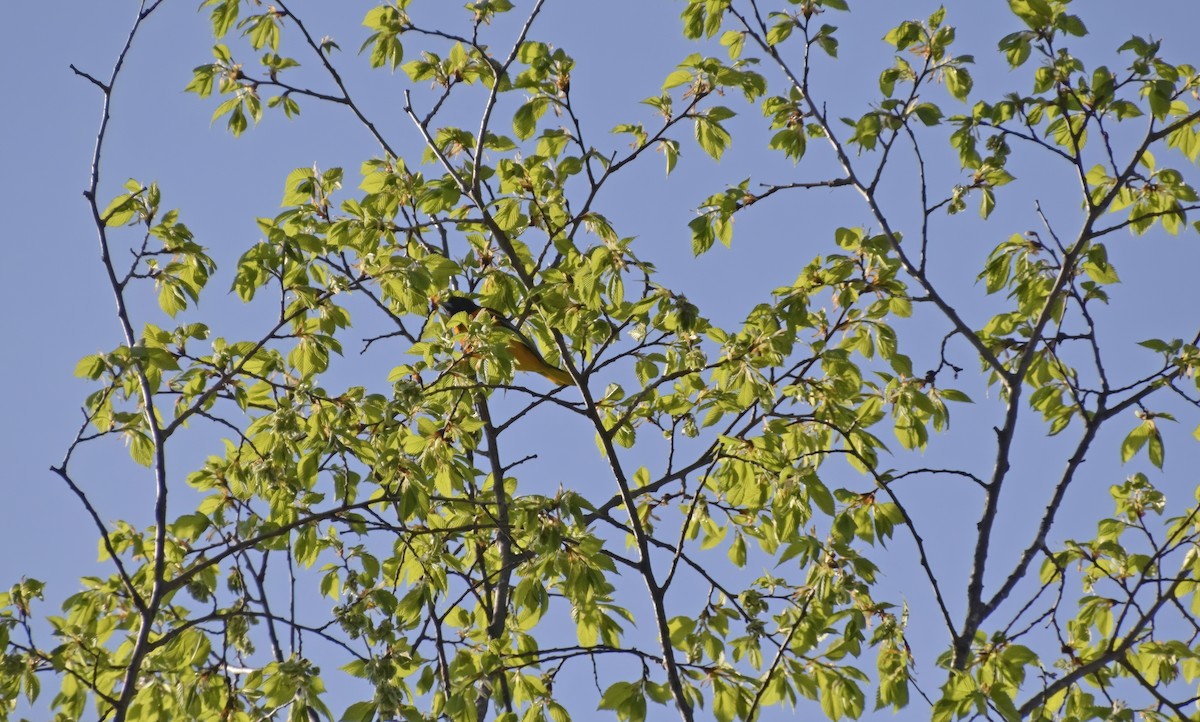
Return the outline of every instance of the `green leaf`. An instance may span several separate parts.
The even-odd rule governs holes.
[[[686,84],[693,82],[694,76],[694,71],[687,69],[679,69],[670,73],[663,82],[662,89],[664,91]]]
[[[97,354],[84,357],[78,363],[74,372],[76,376],[97,380],[102,376],[107,367],[102,356]]]
[[[965,393],[961,391],[953,389],[939,389],[938,391],[942,398],[948,401],[951,401],[963,403],[974,403],[970,397]]]
[[[211,15],[212,27],[214,36],[219,39],[228,33],[236,21],[238,16],[241,0],[208,0],[207,5],[214,5]]]
[[[911,110],[925,126],[931,126],[938,125],[943,117],[943,113],[939,107],[931,103],[919,103]]]
[[[887,32],[884,37],[885,41],[892,45],[898,50],[903,50],[919,41],[925,31],[918,22],[910,21],[905,21]]]
[[[617,682],[604,691],[597,708],[615,711],[620,720],[631,722],[644,722],[646,715],[646,698],[638,685],[626,682]]]
[[[732,139],[730,135],[719,121],[728,116],[724,112],[733,113],[727,109],[718,106],[708,110],[705,114],[697,114],[694,119],[694,129],[696,139],[701,148],[715,160],[719,160]]]
[[[972,88],[973,82],[969,72],[964,68],[951,66],[944,69],[944,75],[947,88],[953,97],[961,101],[965,101]]]
[[[1174,84],[1169,81],[1162,79],[1149,82],[1146,86],[1147,98],[1152,115],[1159,120],[1164,120],[1172,108],[1172,96],[1174,92]]]
[[[679,145],[678,141],[665,139],[659,142],[659,148],[664,155],[666,162],[666,174],[669,175],[674,169],[677,163],[679,155]]]
[[[981,198],[980,203],[980,217],[986,220],[995,208],[995,193],[990,187],[981,188],[980,194]]]
[[[249,27],[245,32],[246,36],[250,39],[252,47],[256,50],[260,50],[265,46],[269,45],[272,51],[278,51],[279,35],[279,28],[274,14],[270,12],[248,19]]]
[[[1053,10],[1046,0],[1009,0],[1010,10],[1034,30],[1042,30],[1049,25],[1053,17]]]
[[[828,24],[823,24],[814,38],[818,46],[829,56],[835,58],[837,57],[839,43],[834,34],[837,29],[836,27]]]
[[[804,127],[799,125],[793,128],[786,128],[777,132],[769,142],[768,147],[773,150],[780,150],[784,152],[785,156],[797,162],[803,158],[807,147],[807,138]]]
[[[1064,32],[1077,37],[1085,37],[1088,33],[1086,26],[1078,16],[1062,13],[1056,21],[1056,26]]]
[[[1160,469],[1163,467],[1164,459],[1164,447],[1161,432],[1152,421],[1148,421],[1151,425],[1151,432],[1148,439],[1148,458],[1154,466]]]
[[[122,194],[113,199],[100,215],[106,226],[113,227],[123,226],[132,220],[136,212],[137,202],[134,194]]]
[[[766,37],[766,41],[769,46],[773,46],[782,42],[788,38],[796,27],[797,23],[795,19],[790,17],[785,17],[780,21],[773,25],[768,31]]]
[[[200,536],[211,524],[210,520],[202,514],[196,513],[184,515],[180,517],[171,525],[172,533],[178,537],[190,541],[196,541]]]
[[[315,188],[314,181],[316,177],[316,170],[311,167],[301,167],[291,171],[285,181],[285,190],[281,205],[285,207],[301,205],[312,201]]]
[[[155,457],[155,446],[153,440],[141,431],[133,430],[126,431],[126,436],[129,446],[130,454],[134,461],[141,465],[149,468],[154,465]]]
[[[715,680],[713,686],[713,714],[717,722],[731,722],[738,716],[737,687]]]
[[[533,136],[536,131],[537,121],[545,112],[549,104],[546,98],[534,98],[520,106],[514,115],[513,122],[513,131],[520,140],[527,140]]]
[[[1146,444],[1154,432],[1152,421],[1146,421],[1133,429],[1126,437],[1122,443],[1121,448],[1121,458],[1123,463],[1127,462],[1135,456]]]
[[[728,552],[728,556],[730,560],[736,567],[741,568],[745,566],[747,555],[747,549],[745,541],[745,537],[741,534],[736,534]]]
[[[1037,35],[1027,31],[1021,31],[1007,35],[999,41],[999,49],[1003,51],[1010,66],[1014,68],[1023,65],[1028,59],[1032,50],[1032,42]]]
[[[730,30],[723,33],[720,40],[720,44],[727,47],[728,53],[730,59],[736,59],[741,56],[745,42],[746,34],[744,31],[738,31]]]
[[[1119,278],[1114,268],[1105,261],[1086,262],[1081,265],[1081,269],[1086,273],[1089,278],[1100,284],[1111,284],[1119,282]]]
[[[492,216],[498,226],[506,232],[513,231],[528,223],[528,218],[521,213],[521,204],[517,199],[507,198],[498,202]]]

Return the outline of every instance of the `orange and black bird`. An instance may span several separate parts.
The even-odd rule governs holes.
[[[451,317],[461,312],[473,318],[486,311],[490,315],[495,325],[508,333],[510,337],[507,347],[514,360],[514,364],[517,369],[534,372],[561,386],[573,385],[574,381],[568,373],[547,361],[538,350],[536,344],[529,338],[511,321],[493,309],[480,307],[471,300],[461,296],[451,296],[439,302],[440,307]]]

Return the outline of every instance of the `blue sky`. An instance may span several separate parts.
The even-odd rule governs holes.
[[[99,77],[106,76],[137,7],[131,2],[69,0],[58,3],[15,3],[6,11],[10,37],[0,50],[8,75],[7,99],[0,121],[0,197],[7,199],[6,261],[0,268],[4,378],[9,380],[0,438],[7,465],[1,482],[7,502],[0,513],[0,585],[26,574],[49,580],[52,601],[71,593],[80,575],[107,573],[96,561],[95,535],[80,506],[47,468],[60,460],[81,419],[79,407],[90,386],[71,374],[79,357],[115,346],[120,341],[87,207],[83,198],[99,112],[99,92],[68,69],[71,63]],[[200,314],[232,324],[253,323],[227,289],[236,257],[259,237],[253,219],[277,213],[286,174],[300,166],[345,166],[352,191],[359,163],[379,150],[343,110],[307,102],[298,121],[270,113],[260,127],[236,139],[208,120],[215,103],[182,92],[194,67],[210,60],[210,27],[194,1],[167,0],[136,43],[116,94],[113,124],[104,159],[101,196],[112,196],[127,177],[160,182],[166,207],[176,207],[221,267]],[[856,199],[825,190],[796,196],[739,218],[732,251],[721,248],[692,260],[686,223],[701,199],[747,177],[778,182],[833,177],[832,165],[816,153],[798,168],[763,150],[765,136],[742,138],[719,164],[705,157],[684,135],[682,168],[666,183],[657,156],[603,196],[601,211],[617,222],[621,234],[639,236],[639,253],[664,269],[663,281],[686,294],[718,323],[733,325],[773,287],[789,283],[838,226],[867,222]],[[591,120],[592,141],[616,151],[626,142],[604,135],[617,122],[653,121],[640,99],[658,93],[662,78],[693,48],[681,40],[677,18],[681,3],[663,0],[580,3],[552,0],[531,36],[564,46],[579,62],[571,83],[582,116]],[[1113,337],[1182,334],[1197,305],[1195,237],[1169,238],[1157,231],[1143,238],[1122,237],[1112,245],[1125,285],[1116,292],[1130,310],[1113,321]],[[971,309],[982,292],[973,284],[978,256],[1008,234],[1035,227],[1034,198],[1066,221],[1071,217],[1069,187],[1055,186],[1051,168],[1018,165],[1017,176],[1047,176],[1041,184],[1001,194],[1000,219],[982,228],[972,211],[941,223],[943,283]],[[411,85],[402,73],[361,73],[365,61],[353,53],[367,33],[358,25],[370,3],[295,3],[294,11],[342,45],[339,66],[350,70],[351,87],[386,133],[417,158],[420,141],[400,109],[402,90]],[[927,15],[936,3],[866,0],[849,15],[829,18],[844,28],[842,57],[819,84],[842,115],[857,115],[866,108],[858,87],[870,87],[891,54],[878,38],[898,20]],[[1194,34],[1200,15],[1194,0],[1164,1],[1137,6],[1112,1],[1077,3],[1093,34],[1077,54],[1096,52],[1114,66],[1111,50],[1132,33],[1164,37],[1167,58],[1196,63]],[[1026,74],[1009,72],[994,50],[996,39],[1018,27],[1002,2],[951,3],[948,22],[959,26],[959,46],[977,55],[976,87],[1027,88]],[[116,446],[86,454],[80,464],[106,518],[148,519],[150,486]],[[917,492],[925,522],[972,529],[979,507],[972,494],[940,489]],[[350,344],[341,374],[383,382],[394,359],[362,358]],[[1125,475],[1113,448],[1110,475],[1101,474],[1079,502],[1086,508],[1108,509],[1107,486]],[[211,454],[216,437],[201,431],[175,463],[183,471]],[[1195,454],[1170,451],[1168,474],[1185,494]],[[951,575],[961,572],[964,559],[951,531],[934,551]],[[1005,519],[1015,538],[1025,539],[1032,517],[1017,506]],[[983,409],[963,438],[985,444],[991,422]],[[725,102],[746,116],[747,128],[761,126],[757,111],[730,97]],[[134,310],[142,321],[158,318],[148,293]],[[1032,505],[1041,508],[1035,476],[1039,460],[1030,458]],[[959,444],[946,458],[970,461],[971,447]],[[549,463],[541,472],[551,489],[562,475]],[[900,205],[906,189],[899,178],[889,190]],[[938,331],[913,327],[914,337],[928,342]],[[1130,372],[1154,359],[1129,355]],[[914,613],[915,629],[938,621]],[[906,590],[916,607],[924,591]],[[911,548],[898,538],[896,555]],[[972,412],[958,406],[956,419]]]

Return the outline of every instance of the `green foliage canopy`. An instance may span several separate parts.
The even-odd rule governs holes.
[[[883,40],[896,51],[852,116],[834,117],[819,84],[850,49],[835,22],[853,23],[846,0],[686,0],[682,33],[698,45],[644,102],[654,119],[617,124],[622,150],[611,152],[572,103],[574,58],[537,32],[543,2],[476,1],[454,18],[423,21],[422,2],[403,0],[369,10],[357,61],[281,3],[206,0],[216,44],[187,90],[217,102],[212,118],[239,136],[275,109],[292,119],[310,102],[336,105],[380,147],[356,169],[301,167],[284,179],[283,211],[257,220],[262,239],[242,252],[230,281],[241,302],[279,310],[258,334],[231,338],[196,307],[218,269],[155,183],[133,180],[105,199],[97,170],[122,62],[160,2],[144,2],[108,80],[76,71],[102,91],[105,108],[88,196],[122,340],[79,363],[76,373],[95,382],[82,428],[56,472],[94,519],[110,576],[86,578],[58,616],[41,611],[42,583],[26,578],[0,596],[0,720],[53,679],[58,719],[387,720],[563,720],[602,708],[622,720],[645,720],[664,704],[682,719],[756,719],[770,708],[817,704],[831,720],[918,706],[934,718],[1073,719],[1196,718],[1199,507],[1161,491],[1169,429],[1198,420],[1196,330],[1140,342],[1157,360],[1132,375],[1108,370],[1125,348],[1105,343],[1103,328],[1122,312],[1113,247],[1133,235],[1184,233],[1200,205],[1194,186],[1200,149],[1200,74],[1136,36],[1098,64],[1069,50],[1089,29],[1064,0],[1009,0],[1023,27],[998,41],[1018,88],[977,88],[947,11],[897,24]],[[749,179],[703,198],[688,228],[695,255],[732,244],[736,217],[808,192],[851,194],[861,202],[859,220],[842,225],[788,286],[762,290],[740,326],[719,328],[697,303],[666,286],[635,233],[605,216],[602,192],[661,152],[669,177],[692,147],[719,161],[738,143],[764,145],[794,163],[795,180],[775,185]],[[104,521],[74,452],[119,439],[154,483],[151,526]],[[979,503],[964,579],[939,569],[907,490],[921,478],[965,487]],[[1018,163],[1062,166],[1078,182],[1078,211],[1042,213],[1040,231],[1019,231],[998,209]],[[996,242],[977,269],[979,296],[965,304],[937,274],[944,221],[973,206]],[[423,153],[405,155],[352,94],[339,66],[356,62],[393,75]],[[507,337],[489,316],[446,318],[435,305],[454,291],[513,320],[575,383],[553,391],[515,368]],[[1115,507],[1086,539],[1055,534],[1089,462],[1147,464],[1110,488]],[[882,584],[883,545],[902,536],[942,639],[908,639],[909,609]],[[996,411],[995,433],[969,464],[931,469],[920,457],[973,400]],[[1031,534],[1015,542],[998,527],[1000,504],[1023,492],[1014,477],[1049,436],[1066,452],[1037,466],[1042,494]],[[369,335],[365,352],[405,359],[386,378],[345,384],[335,370],[353,332]],[[537,456],[550,429],[595,443],[546,493]],[[168,463],[202,423],[228,437],[198,469]],[[326,701],[348,678],[366,692],[333,713]],[[135,297],[157,298],[157,322],[135,322]],[[914,647],[926,653],[937,682],[915,675]],[[938,353],[913,354],[901,340],[931,338]],[[173,501],[185,485],[202,498],[194,507]],[[739,122],[755,106],[768,129]],[[933,179],[948,160],[959,181]],[[445,108],[471,106],[470,122]],[[896,176],[910,194],[892,197]]]

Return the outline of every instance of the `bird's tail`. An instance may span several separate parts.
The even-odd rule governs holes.
[[[568,373],[560,368],[555,366],[541,356],[534,345],[522,335],[519,339],[514,339],[509,345],[509,351],[512,353],[516,368],[537,373],[561,386],[574,385],[574,381]]]

